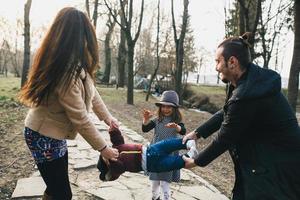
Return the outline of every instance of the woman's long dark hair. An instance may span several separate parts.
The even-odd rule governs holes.
[[[95,72],[99,65],[99,59],[98,46],[95,31],[87,16],[83,12],[71,7],[65,7],[57,15],[47,33],[35,55],[32,66],[29,72],[28,80],[22,88],[19,94],[19,98],[22,103],[32,106],[37,106],[41,104],[43,100],[47,99],[50,93],[54,91],[59,84],[63,84],[64,92],[69,87],[72,80],[78,78],[82,70],[83,70],[90,74],[93,79]]]

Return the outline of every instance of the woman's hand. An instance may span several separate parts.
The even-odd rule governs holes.
[[[112,117],[110,118],[105,120],[104,122],[108,125],[110,130],[117,129],[119,129],[119,124],[118,120]]]
[[[101,155],[105,158],[111,160],[116,161],[119,155],[119,153],[117,149],[113,148],[107,146],[106,148],[100,151]]]
[[[119,129],[119,123],[117,119],[113,118],[110,123],[110,128],[113,129]]]

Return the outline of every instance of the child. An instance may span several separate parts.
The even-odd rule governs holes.
[[[184,144],[182,144],[182,139],[178,138],[173,138],[168,140],[164,140],[152,145],[147,146],[140,144],[125,144],[124,139],[119,129],[115,128],[109,131],[110,139],[112,143],[114,148],[118,149],[119,153],[119,157],[116,161],[112,160],[108,160],[104,158],[100,155],[97,166],[100,172],[100,176],[99,176],[102,181],[112,181],[118,179],[120,175],[126,171],[133,172],[147,171],[152,172],[161,172],[170,171],[176,169],[182,169],[185,165],[185,161],[183,160],[183,156],[176,155],[176,156],[169,154],[176,150],[185,149],[189,149],[189,157],[194,158],[197,154],[196,148],[194,140],[189,140]]]
[[[151,120],[150,119],[153,115],[150,111],[146,110],[143,111],[143,120],[142,131],[147,132],[154,129],[154,137],[151,144],[153,144],[165,139],[174,138],[178,138],[179,134],[183,135],[187,132],[182,121],[182,115],[179,109],[179,99],[177,93],[172,90],[168,91],[164,91],[159,102],[156,103],[156,106],[158,106],[157,117]],[[150,173],[149,177],[152,183],[152,199],[159,199],[160,194],[159,189],[161,186],[164,198],[164,200],[168,200],[170,196],[170,182],[178,182],[180,179],[180,170],[174,170],[174,171],[159,173]],[[178,152],[174,152],[173,155],[178,155]]]

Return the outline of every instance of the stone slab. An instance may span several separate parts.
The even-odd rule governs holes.
[[[14,199],[26,198],[33,197],[41,197],[43,194],[46,188],[46,186],[44,183],[43,179],[40,177],[32,177],[28,178],[18,179],[17,184],[15,189],[13,193],[11,198]]]

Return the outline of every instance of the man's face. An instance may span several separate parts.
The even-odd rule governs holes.
[[[215,57],[216,67],[216,71],[219,72],[219,78],[223,81],[221,82],[228,83],[230,80],[231,76],[231,72],[229,68],[227,63],[225,61],[224,57],[222,55],[223,48],[221,47],[217,49]]]

